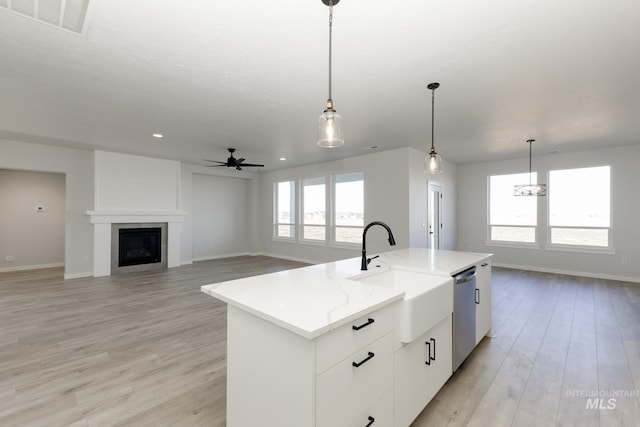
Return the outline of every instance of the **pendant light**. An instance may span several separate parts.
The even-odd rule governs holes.
[[[331,78],[332,64],[332,34],[333,6],[337,4],[340,0],[320,0],[329,7],[329,72],[328,97],[325,110],[318,120],[318,141],[317,143],[319,147],[328,148],[338,147],[344,145],[344,137],[342,129],[342,119],[336,112],[333,105],[332,94],[332,82]]]
[[[514,196],[546,196],[547,187],[546,184],[531,184],[532,168],[532,143],[536,140],[530,139],[526,141],[529,145],[529,184],[517,185],[514,186]]]
[[[435,91],[440,85],[439,83],[436,82],[428,84],[427,88],[432,91],[432,137],[431,148],[429,154],[425,158],[425,173],[432,174],[437,174],[442,172],[442,168],[441,166],[442,160],[435,150],[434,143],[434,105]]]

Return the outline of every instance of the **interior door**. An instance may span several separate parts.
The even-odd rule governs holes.
[[[433,182],[428,182],[428,193],[427,197],[428,203],[428,208],[427,233],[428,247],[432,249],[440,249],[442,242],[442,233],[443,229],[442,224],[442,187],[440,184]]]

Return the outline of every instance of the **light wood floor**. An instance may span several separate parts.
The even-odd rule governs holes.
[[[200,285],[295,267],[304,264],[263,257],[238,257],[197,263],[164,271],[130,274],[105,278],[64,280],[60,269],[0,274],[0,426],[225,426],[226,305],[199,292]],[[433,426],[638,426],[640,413],[640,285],[634,284],[493,268],[493,338],[485,338],[414,423],[412,427]],[[604,407],[615,397],[615,409],[586,409],[588,392],[606,392]]]

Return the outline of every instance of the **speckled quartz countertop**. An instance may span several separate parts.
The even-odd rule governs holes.
[[[404,297],[405,292],[392,287],[378,286],[358,281],[359,278],[392,268],[411,270],[431,274],[429,281],[446,283],[450,272],[458,272],[490,256],[485,254],[445,251],[429,251],[425,249],[404,249],[384,253],[370,265],[370,271],[360,272],[360,257],[219,283],[201,286],[202,292],[255,315],[308,339],[313,339],[333,329]]]

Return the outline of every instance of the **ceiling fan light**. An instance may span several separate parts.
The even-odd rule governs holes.
[[[326,109],[318,119],[318,139],[317,146],[325,148],[332,148],[344,145],[344,138],[342,126],[342,118],[332,109]]]

